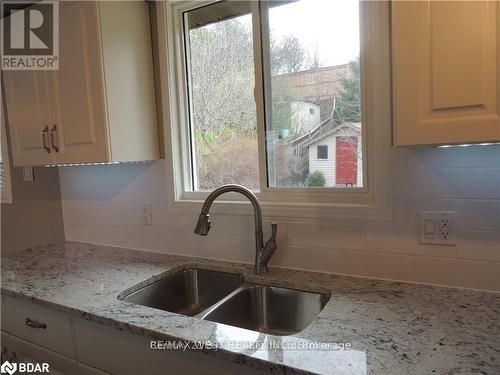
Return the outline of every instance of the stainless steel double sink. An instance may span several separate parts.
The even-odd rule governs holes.
[[[158,309],[256,331],[276,335],[290,335],[301,331],[306,328],[321,311],[329,300],[330,295],[322,292],[312,292],[245,282],[242,275],[231,273],[200,269],[188,269],[173,274],[133,292],[124,295],[119,298],[125,301]]]

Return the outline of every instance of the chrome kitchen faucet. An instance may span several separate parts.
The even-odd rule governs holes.
[[[220,187],[211,192],[205,201],[202,208],[194,233],[198,235],[206,236],[210,230],[211,224],[209,217],[209,211],[212,204],[219,195],[229,192],[237,192],[247,197],[252,204],[254,210],[255,228],[255,243],[256,249],[254,269],[254,273],[259,274],[268,272],[268,263],[277,248],[276,239],[277,227],[277,223],[271,222],[272,229],[271,238],[264,244],[263,240],[262,219],[262,213],[260,204],[255,194],[248,189],[240,185],[232,184],[228,184]]]

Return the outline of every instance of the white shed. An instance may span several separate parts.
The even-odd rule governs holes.
[[[363,173],[361,123],[344,123],[322,134],[318,134],[308,142],[309,164],[309,172],[320,171],[323,173],[328,187],[363,187]]]
[[[292,130],[293,134],[304,134],[310,131],[316,127],[320,124],[320,109],[319,105],[312,103],[302,101],[302,102],[297,101],[291,103],[291,120]]]

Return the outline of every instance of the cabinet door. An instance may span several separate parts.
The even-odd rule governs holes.
[[[77,363],[75,361],[27,341],[12,335],[9,338],[7,349],[10,357],[16,362],[21,363],[29,363],[41,365],[46,362],[49,366],[49,373],[55,375],[72,375],[77,373]]]
[[[98,7],[97,2],[60,2],[60,51],[59,70],[48,73],[50,79],[52,118],[51,127],[58,126],[53,139],[58,150],[55,154],[55,163],[71,163],[102,162],[109,161],[107,121],[105,113],[105,103],[98,18]]]
[[[7,114],[7,121],[9,126],[11,146],[14,166],[44,165],[49,163],[53,160],[53,156],[50,150],[47,137],[45,138],[47,143],[44,148],[43,134],[42,132],[46,127],[48,129],[50,123],[47,85],[46,76],[44,72],[40,71],[34,71],[21,70],[17,71],[2,71],[4,85]]]
[[[92,367],[112,374],[129,375],[143,374],[154,375],[230,375],[234,374],[243,375],[261,375],[265,372],[210,356],[192,350],[151,350],[151,338],[122,331],[89,321],[81,319],[73,319],[73,325],[78,361]],[[89,373],[81,371],[84,375]]]
[[[499,51],[499,3],[487,1],[394,1],[392,5],[393,69],[393,86],[395,141],[397,145],[439,144],[500,141]]]

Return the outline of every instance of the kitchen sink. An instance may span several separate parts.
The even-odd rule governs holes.
[[[223,272],[198,269],[188,269],[168,276],[120,299],[126,301],[171,312],[192,316],[200,313],[221,300],[243,284],[243,279],[242,275]]]
[[[261,285],[252,285],[242,288],[233,294],[209,313],[202,318],[214,322],[222,323],[255,331],[276,335],[290,335],[301,331],[306,328],[321,311],[330,298],[328,294]]]
[[[321,311],[329,300],[330,295],[326,293],[306,291],[251,283],[246,283],[242,275],[217,271],[198,269],[188,269],[173,274],[133,292],[118,297],[125,301],[167,311],[269,334],[278,335],[290,335],[301,331],[306,328]]]

